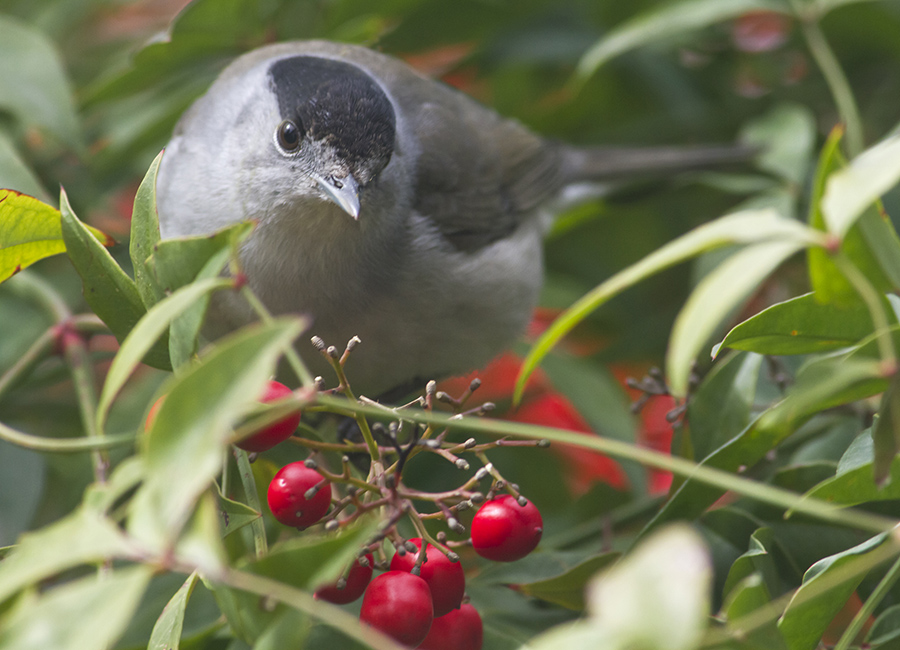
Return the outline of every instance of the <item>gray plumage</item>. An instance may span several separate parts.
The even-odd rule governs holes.
[[[542,239],[551,218],[548,208],[561,191],[572,184],[746,160],[748,151],[734,147],[670,150],[579,149],[547,140],[448,87],[424,78],[400,61],[364,48],[322,41],[275,44],[244,55],[231,64],[180,121],[163,158],[157,186],[162,237],[208,233],[235,222],[253,218],[259,225],[240,253],[249,284],[274,313],[304,312],[315,319],[310,332],[341,348],[353,334],[363,339],[346,366],[349,378],[358,391],[372,396],[411,382],[465,372],[483,364],[512,343],[528,323],[542,280]],[[208,332],[215,336],[255,319],[239,295],[219,295],[211,307]],[[301,343],[298,348],[316,373],[327,374],[319,355]]]

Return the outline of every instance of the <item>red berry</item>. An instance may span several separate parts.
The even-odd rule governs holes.
[[[367,564],[361,564],[359,558],[355,561],[346,578],[346,584],[341,588],[335,583],[320,587],[313,595],[318,599],[337,604],[346,604],[354,601],[361,596],[370,582],[373,571],[373,558],[371,554],[366,555]]]
[[[506,494],[485,503],[474,516],[471,527],[471,536],[473,547],[478,554],[486,559],[509,562],[523,558],[536,548],[541,538],[543,522],[539,511],[530,501],[526,501],[524,506],[520,505],[514,496]]]
[[[363,598],[360,614],[360,620],[405,645],[415,647],[424,640],[432,624],[433,610],[430,590],[426,582],[417,575],[401,571],[388,571],[375,578],[368,587]]]
[[[236,443],[237,447],[249,452],[260,452],[268,450],[291,436],[297,428],[302,414],[298,411],[288,415],[246,438]],[[289,396],[292,392],[290,388],[272,379],[268,384],[265,392],[260,401],[264,403],[272,402]]]
[[[269,507],[276,519],[284,525],[301,528],[306,528],[318,522],[327,512],[331,502],[331,484],[326,482],[309,500],[305,496],[307,491],[321,483],[324,479],[316,470],[309,468],[302,462],[295,462],[282,467],[273,478],[268,488],[267,498]]]
[[[465,592],[465,580],[463,568],[459,562],[451,562],[440,549],[426,543],[426,560],[422,565],[420,575],[428,585],[431,591],[435,617],[440,617],[459,607]],[[410,572],[415,564],[420,552],[408,553],[402,555],[398,553],[393,556],[390,566],[390,570]],[[410,540],[417,548],[421,550],[422,541],[419,537]]]
[[[481,618],[476,609],[471,604],[467,603],[445,615],[434,619],[431,629],[423,642],[418,646],[418,650],[480,650],[482,646],[483,634],[483,626]]]

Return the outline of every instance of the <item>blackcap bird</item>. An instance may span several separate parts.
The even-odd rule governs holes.
[[[422,76],[401,61],[362,47],[323,41],[272,44],[237,58],[181,119],[162,159],[157,186],[161,233],[164,238],[207,233],[250,218],[258,224],[240,252],[242,268],[252,289],[273,314],[304,313],[313,318],[311,333],[340,348],[354,335],[363,340],[348,361],[346,371],[356,392],[371,395],[480,367],[515,341],[528,323],[542,283],[542,239],[551,221],[556,200],[576,184],[723,164],[748,158],[746,148],[644,149],[579,148],[546,139],[445,85]],[[209,311],[207,333],[214,336],[257,319],[249,305],[236,293],[216,295]],[[324,360],[307,344],[298,347],[315,374],[327,373]]]

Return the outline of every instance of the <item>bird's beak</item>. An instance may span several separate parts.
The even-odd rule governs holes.
[[[325,194],[338,206],[356,220],[358,220],[360,211],[359,190],[358,184],[352,174],[348,174],[342,178],[337,178],[333,176],[327,177],[323,177],[315,176],[313,177]]]

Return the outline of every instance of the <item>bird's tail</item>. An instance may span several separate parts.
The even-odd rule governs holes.
[[[625,148],[609,147],[591,147],[587,148],[565,147],[562,153],[562,170],[566,183],[576,183],[586,181],[599,181],[646,177],[663,176],[682,171],[712,169],[749,162],[761,151],[757,148],[743,145],[717,146]]]

